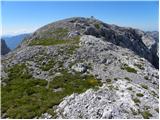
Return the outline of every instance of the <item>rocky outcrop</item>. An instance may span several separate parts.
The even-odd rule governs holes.
[[[93,66],[90,72],[103,82],[103,86],[98,89],[100,90],[95,90],[91,89],[82,94],[73,94],[63,99],[63,101],[58,105],[56,110],[58,118],[73,119],[123,119],[128,119],[133,118],[140,119],[144,118],[144,112],[148,109],[152,115],[150,118],[154,118],[158,116],[158,113],[156,112],[158,101],[158,95],[156,98],[154,93],[158,94],[157,88],[159,83],[157,78],[159,73],[149,64],[147,60],[142,59],[138,56],[133,54],[135,53],[105,41],[100,38],[95,37],[86,35],[81,37],[80,42],[81,47],[77,50],[77,55],[73,58],[79,60],[83,59],[88,62],[90,62]],[[132,71],[122,70],[122,65],[127,64],[131,68],[135,68],[136,72]],[[147,79],[150,81],[146,81],[147,77],[145,76],[155,76]],[[147,89],[143,88],[144,83],[148,87]],[[84,53],[82,54],[78,54],[79,53]]]
[[[157,62],[159,59],[159,39],[158,41],[159,37],[159,33],[155,31],[151,32],[147,32],[143,33],[142,40],[143,42],[151,52],[152,54],[152,56],[154,60],[153,59],[153,64],[159,65],[159,63]]]
[[[80,72],[83,73],[87,71],[87,66],[83,63],[78,63],[74,65],[73,64],[72,69],[75,70],[76,72]]]
[[[10,50],[7,46],[5,42],[5,40],[1,39],[1,55],[4,55],[8,53],[9,51],[10,53]]]
[[[72,94],[72,95],[65,98],[64,98],[63,102],[61,102],[57,108],[58,116],[58,118],[73,119],[128,119],[132,118],[139,119],[143,119],[143,113],[147,107],[150,109],[153,118],[157,116],[158,116],[158,114],[155,110],[157,107],[158,102],[158,98],[156,98],[149,92],[151,91],[146,91],[145,89],[141,89],[141,86],[130,83],[129,84],[126,80],[122,80],[118,79],[112,86],[108,85],[110,84],[102,86],[99,90],[91,90],[91,89],[82,94],[78,95],[79,94]],[[144,97],[136,98],[144,102],[140,102],[138,106],[137,107],[137,103],[135,103],[136,94],[144,96],[146,97]],[[132,87],[132,90],[128,89]]]

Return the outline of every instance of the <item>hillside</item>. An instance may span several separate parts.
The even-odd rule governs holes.
[[[93,18],[74,17],[54,22],[40,28],[36,31],[27,39],[22,42],[20,46],[2,59],[2,118],[66,118],[85,119],[89,118],[106,119],[144,118],[153,118],[157,119],[159,114],[158,102],[159,96],[159,83],[158,68],[159,64],[158,43],[158,32],[145,32],[141,30],[131,28],[121,27],[114,25],[107,24],[103,22]]]
[[[10,50],[6,44],[5,40],[1,39],[1,55],[4,55],[8,53],[9,51],[10,53]]]

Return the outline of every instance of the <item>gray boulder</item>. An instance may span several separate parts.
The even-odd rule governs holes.
[[[72,66],[72,69],[76,71],[76,72],[80,72],[83,73],[87,71],[87,65],[83,63],[76,63],[76,64]]]

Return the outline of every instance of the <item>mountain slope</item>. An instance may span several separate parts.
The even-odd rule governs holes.
[[[5,40],[1,39],[1,55],[4,55],[8,53],[9,51],[10,53],[10,50],[6,44]]]
[[[125,28],[107,24],[92,18],[75,17],[55,22],[47,25],[35,31],[31,37],[22,42],[19,48],[13,51],[2,59],[2,117],[5,118],[109,118],[158,118],[158,104],[159,92],[158,69],[158,58],[157,51],[151,50],[149,46],[144,42],[146,37],[143,36],[147,33],[140,30],[129,28]],[[147,39],[149,40],[156,39],[148,34]]]

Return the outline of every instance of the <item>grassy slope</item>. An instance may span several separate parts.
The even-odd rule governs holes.
[[[81,76],[81,74],[79,73],[75,73],[74,75],[70,73],[69,74],[67,70],[58,71],[62,73],[62,76],[57,77],[52,81],[50,83],[49,88],[46,88],[47,84],[47,81],[33,78],[28,72],[27,68],[24,64],[15,65],[15,66],[9,70],[9,76],[8,83],[7,85],[2,87],[2,113],[6,113],[8,118],[33,118],[37,116],[40,116],[42,113],[47,112],[53,115],[54,116],[55,115],[54,110],[50,109],[55,105],[58,105],[62,100],[64,97],[73,93],[81,93],[85,91],[90,88],[101,85],[102,84],[93,77],[93,76],[89,75]],[[63,91],[55,92],[53,90],[53,89],[57,89],[59,88],[63,89],[61,90]]]

